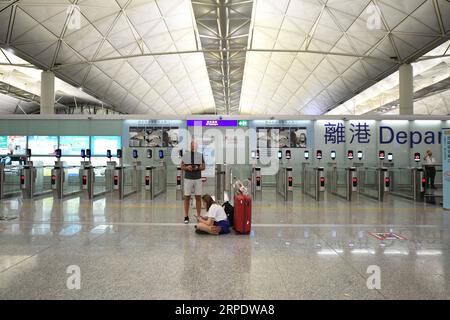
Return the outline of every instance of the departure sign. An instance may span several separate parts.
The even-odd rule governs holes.
[[[187,120],[187,126],[190,127],[237,127],[238,125],[238,121],[236,120]]]
[[[249,125],[249,121],[245,120],[188,120],[187,122],[187,126],[190,127],[242,127],[248,127]]]

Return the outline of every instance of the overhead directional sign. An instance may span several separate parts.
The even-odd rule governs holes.
[[[205,127],[237,127],[238,125],[238,121],[236,120],[188,120],[187,122],[187,126],[190,127],[200,127],[198,126]]]
[[[241,127],[248,127],[248,121],[246,120],[239,120],[238,122],[238,126]]]

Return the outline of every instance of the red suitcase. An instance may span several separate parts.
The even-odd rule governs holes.
[[[234,228],[237,232],[242,234],[246,234],[250,233],[251,229],[251,222],[252,204],[252,200],[250,196],[246,195],[236,195],[234,199]]]

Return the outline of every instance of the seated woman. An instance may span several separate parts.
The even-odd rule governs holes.
[[[230,227],[227,216],[223,208],[214,201],[210,195],[205,195],[201,198],[207,211],[207,216],[205,217],[200,216],[198,219],[199,223],[196,227],[196,233],[206,233],[215,235],[224,234],[228,234],[230,231]]]

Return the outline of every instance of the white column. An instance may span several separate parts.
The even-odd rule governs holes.
[[[55,76],[53,72],[49,71],[42,71],[41,76],[41,97],[40,114],[55,114]]]
[[[400,66],[399,73],[399,85],[400,93],[399,91],[400,109],[400,115],[414,115],[414,89],[413,72],[413,68],[411,64],[405,64]]]

